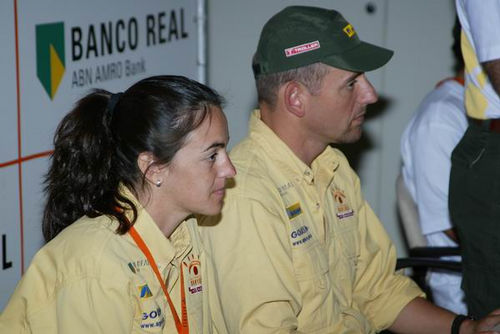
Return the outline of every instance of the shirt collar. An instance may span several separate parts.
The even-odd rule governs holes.
[[[299,159],[291,149],[261,120],[260,110],[256,109],[251,114],[249,129],[250,137],[257,141],[266,153],[282,165],[282,168],[289,173],[299,176],[308,183],[312,183],[314,179],[317,175],[322,175],[325,170],[329,171],[332,176],[339,163],[339,158],[334,149],[329,146],[312,162],[311,167],[307,166],[303,161]]]
[[[162,232],[149,214],[139,202],[129,189],[123,186],[120,189],[122,194],[133,202],[137,209],[138,216],[134,226],[136,230],[146,244],[159,267],[166,265],[176,258],[181,258],[191,250],[192,246],[189,231],[185,223],[181,223],[168,238]],[[130,242],[135,243],[129,235]]]

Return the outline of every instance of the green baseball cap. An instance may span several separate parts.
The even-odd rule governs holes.
[[[353,26],[343,18],[341,14],[334,10],[315,7],[301,6],[291,6],[284,9],[275,15],[264,25],[252,65],[255,77],[262,75],[280,72],[320,62],[338,68],[355,72],[367,72],[378,68],[386,64],[393,55],[393,51],[360,40]]]

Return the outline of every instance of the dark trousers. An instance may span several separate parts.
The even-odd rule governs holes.
[[[482,317],[500,306],[500,133],[490,131],[477,124],[471,123],[464,136],[452,153],[452,165],[450,178],[449,199],[449,206],[451,219],[457,230],[462,250],[463,268],[463,277],[462,286],[470,314],[478,317]]]

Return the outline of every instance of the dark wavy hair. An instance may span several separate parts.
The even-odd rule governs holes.
[[[120,222],[116,233],[125,234],[134,223],[137,217],[137,209],[130,200],[120,194],[120,184],[124,185],[137,195],[137,187],[145,187],[145,179],[137,164],[138,155],[143,152],[150,152],[155,156],[157,165],[167,165],[183,145],[188,134],[200,125],[210,112],[212,106],[221,107],[223,100],[215,91],[197,82],[181,76],[156,76],[141,80],[129,88],[119,97],[104,90],[96,89],[78,101],[74,109],[67,114],[59,124],[54,137],[54,152],[51,157],[51,164],[45,179],[46,205],[44,209],[42,229],[45,240],[49,241],[65,228],[84,215],[92,218],[102,215],[115,217]],[[112,96],[117,102],[113,109],[109,102]],[[127,219],[126,210],[132,210],[132,220]]]

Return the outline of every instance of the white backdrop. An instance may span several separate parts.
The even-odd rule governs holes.
[[[105,0],[14,0],[0,2],[0,75],[1,106],[0,111],[0,210],[1,214],[0,235],[1,256],[0,271],[0,310],[4,307],[15,286],[35,253],[43,244],[41,232],[41,214],[44,202],[41,183],[48,166],[48,157],[52,148],[52,139],[57,124],[77,100],[96,87],[113,91],[121,91],[142,78],[158,74],[179,74],[202,81],[197,67],[198,41],[199,35],[197,23],[197,0]]]

